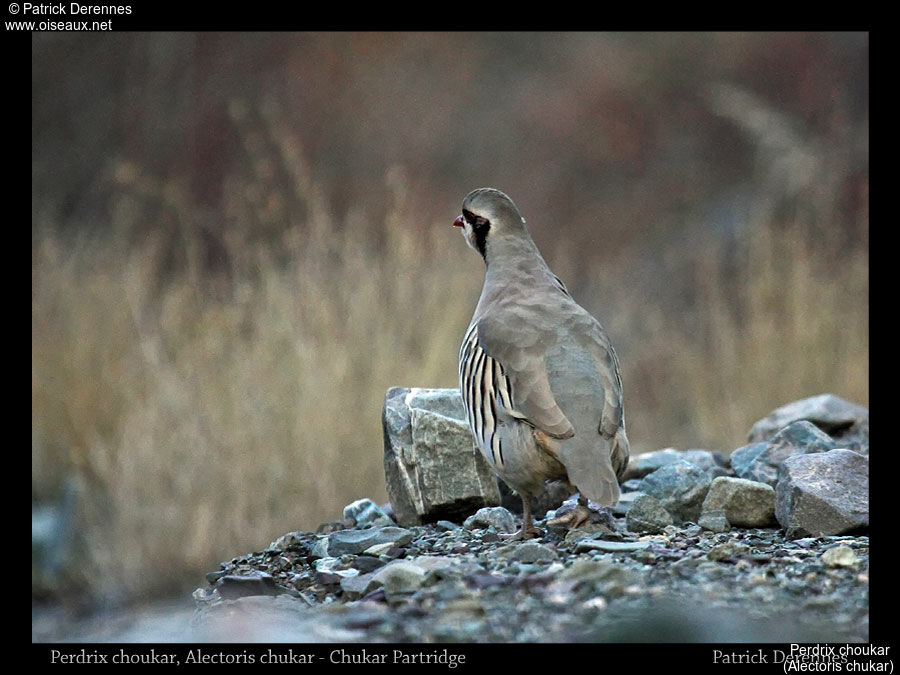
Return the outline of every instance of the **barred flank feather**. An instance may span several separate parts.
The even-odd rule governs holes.
[[[484,455],[497,467],[502,467],[504,462],[502,444],[498,430],[499,410],[512,411],[512,395],[510,382],[499,362],[487,355],[479,344],[477,324],[473,324],[469,329],[461,346],[459,363],[460,387],[469,423],[478,445]]]

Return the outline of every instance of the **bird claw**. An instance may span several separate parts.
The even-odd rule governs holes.
[[[543,531],[539,528],[533,525],[526,527],[523,523],[523,527],[517,532],[513,534],[506,534],[500,535],[503,540],[510,541],[515,541],[526,540],[532,538],[539,538],[543,536]]]
[[[573,510],[559,517],[547,521],[547,526],[559,526],[563,525],[568,527],[568,529],[576,529],[587,525],[590,521],[591,513],[587,506],[579,503]]]

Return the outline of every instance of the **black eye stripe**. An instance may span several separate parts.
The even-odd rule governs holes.
[[[466,221],[475,229],[480,229],[488,227],[491,223],[485,218],[477,215],[463,208],[463,215]]]

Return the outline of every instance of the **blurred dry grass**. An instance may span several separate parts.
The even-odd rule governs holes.
[[[96,180],[103,190],[107,228],[61,228],[52,212],[35,209],[32,256],[32,492],[34,501],[54,500],[67,479],[80,487],[75,556],[66,574],[71,588],[118,599],[190,587],[220,559],[263,546],[282,533],[339,517],[343,505],[363,495],[385,501],[380,416],[385,389],[394,385],[454,387],[458,344],[481,288],[482,263],[450,226],[462,195],[422,191],[422,178],[397,165],[378,174],[376,209],[364,203],[334,206],[332,174],[321,175],[283,107],[270,99],[251,104],[236,95],[226,110],[244,161],[223,171],[221,209],[210,208],[183,174],[164,172],[128,155],[110,159]],[[537,244],[576,297],[607,326],[622,362],[629,433],[636,453],[667,446],[731,450],[743,443],[750,423],[784,402],[828,391],[868,405],[868,217],[864,207],[847,212],[825,178],[839,180],[853,170],[846,158],[789,138],[775,151],[758,139],[751,185],[764,187],[752,198],[741,223],[723,236],[708,236],[695,211],[679,227],[659,228],[655,244],[627,232],[645,221],[618,221],[607,254],[595,243],[612,217],[580,215],[597,225],[573,239],[559,237],[547,217],[524,208],[535,196],[512,194],[530,222]],[[805,184],[783,186],[784,156],[804,162]],[[754,110],[746,100],[731,116]],[[594,208],[588,202],[571,207],[584,213]],[[765,124],[757,138],[771,138]]]
[[[479,288],[472,280],[478,260],[457,261],[447,252],[450,228],[410,228],[400,174],[386,177],[395,202],[387,220],[375,228],[335,228],[308,175],[298,175],[296,196],[311,204],[309,219],[284,232],[280,242],[231,241],[230,268],[209,273],[198,259],[202,244],[191,229],[182,232],[187,265],[174,269],[167,265],[159,236],[130,243],[133,223],[165,199],[185,219],[192,215],[177,186],[160,184],[129,166],[115,237],[66,244],[49,228],[39,235],[33,253],[33,480],[36,491],[50,493],[66,474],[78,475],[85,498],[84,571],[103,595],[116,595],[140,577],[150,584],[177,581],[246,548],[261,547],[280,533],[340,517],[342,505],[362,495],[385,501],[380,414],[385,390],[391,385],[455,386],[455,352]],[[269,189],[259,180],[234,186],[239,196]],[[227,298],[218,297],[213,285],[227,277]],[[384,255],[375,253],[377,235],[385,237]],[[266,161],[291,162],[294,158],[282,154]],[[288,145],[289,131],[280,129],[279,141]],[[144,204],[133,202],[133,192],[141,192]],[[244,218],[237,201],[233,217]]]

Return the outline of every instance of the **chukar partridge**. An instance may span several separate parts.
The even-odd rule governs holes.
[[[523,525],[516,538],[539,536],[541,532],[533,523],[529,498],[542,492],[545,480],[565,480],[579,492],[579,504],[564,522],[574,528],[588,521],[587,498],[603,506],[615,505],[619,497],[618,477],[627,465],[630,450],[624,424],[622,387],[617,357],[606,333],[598,321],[572,299],[563,283],[548,267],[526,229],[525,221],[508,195],[488,187],[468,193],[454,225],[460,227],[468,244],[482,255],[487,268],[482,292],[461,346],[459,357],[460,388],[476,444],[498,475],[523,498]]]

